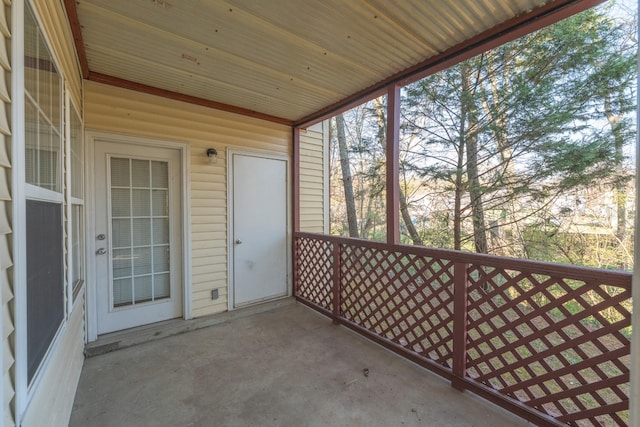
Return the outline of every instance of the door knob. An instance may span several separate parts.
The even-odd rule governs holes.
[[[102,255],[106,254],[106,250],[105,248],[101,248],[96,251],[97,256],[98,255]]]
[[[237,244],[241,244],[243,243],[242,240],[238,239],[236,239],[235,242]]]

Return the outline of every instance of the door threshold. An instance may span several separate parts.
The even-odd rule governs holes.
[[[288,295],[284,294],[279,295],[267,297],[246,302],[234,306],[232,310],[239,310],[263,304],[288,298]]]
[[[275,300],[253,305],[230,311],[189,320],[179,319],[174,319],[137,327],[102,335],[95,341],[86,344],[84,352],[86,359],[136,345],[196,330],[252,315],[269,311],[295,304],[295,297],[286,297]]]

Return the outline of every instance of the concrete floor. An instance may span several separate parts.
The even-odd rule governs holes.
[[[100,426],[430,426],[472,426],[479,427],[524,426],[528,423],[470,394],[457,392],[444,380],[367,341],[298,304],[290,304],[283,307],[187,333],[149,342],[87,359],[84,365],[70,423],[71,427]]]

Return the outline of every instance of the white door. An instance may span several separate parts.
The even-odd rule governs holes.
[[[179,150],[101,141],[95,141],[95,160],[96,272],[96,285],[98,334],[106,333],[182,316],[181,227],[181,166]]]
[[[233,306],[237,307],[284,296],[288,294],[288,256],[287,231],[288,223],[287,190],[288,164],[286,159],[275,158],[253,155],[231,153],[232,230],[231,235],[233,282],[232,296]]]

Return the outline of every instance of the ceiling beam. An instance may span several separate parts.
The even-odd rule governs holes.
[[[390,85],[404,86],[494,48],[602,3],[607,0],[555,0],[543,6],[513,18],[443,52],[391,76],[340,101],[307,116],[295,121],[294,126],[304,128],[343,112],[385,93]]]
[[[80,66],[83,79],[87,79],[89,75],[89,69],[82,35],[80,22],[78,17],[76,0],[64,0],[64,4],[71,29]]]
[[[67,16],[71,29],[80,66],[83,79],[154,95],[166,98],[215,109],[251,117],[289,126],[293,126],[293,121],[243,108],[230,105],[206,99],[179,93],[119,78],[104,74],[93,72],[89,69],[80,23],[78,16],[76,0],[64,0]]]
[[[251,117],[275,123],[291,126],[293,125],[293,121],[243,108],[230,105],[206,99],[184,94],[147,85],[123,79],[108,75],[89,71],[87,80],[100,83],[162,97],[187,103],[206,107]]]

